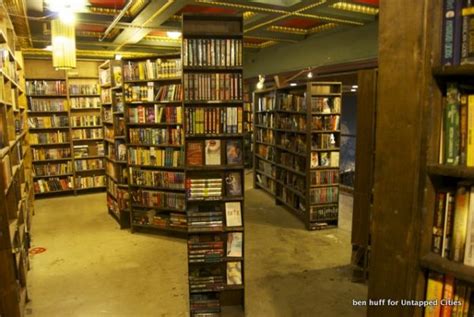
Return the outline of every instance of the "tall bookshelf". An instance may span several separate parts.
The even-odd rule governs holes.
[[[150,229],[156,232],[167,232],[184,233],[187,229],[185,213],[184,174],[184,154],[183,149],[181,64],[180,55],[167,55],[144,59],[131,59],[123,61],[123,92],[124,98],[128,156],[130,207],[130,223],[132,232],[139,229]]]
[[[35,194],[36,197],[46,196],[51,194],[64,193],[73,193],[74,189],[74,171],[72,155],[72,144],[71,129],[69,120],[70,114],[70,109],[68,101],[66,78],[38,78],[34,79],[27,79],[26,86],[26,91],[28,98],[28,121],[33,159],[33,174]]]
[[[124,98],[122,76],[122,62],[117,60],[108,60],[99,66],[99,77],[101,89],[101,99],[103,110],[103,116],[104,132],[105,160],[107,195],[107,206],[109,214],[116,220],[122,229],[130,227],[130,201],[128,183],[127,148],[126,147],[126,133],[124,109]]]
[[[309,230],[338,226],[339,194],[339,158],[340,134],[341,82],[310,82],[302,84],[262,90],[254,92],[254,146],[255,150],[254,167],[254,187],[261,189],[273,196],[276,203],[285,207],[303,221]]]
[[[243,156],[244,134],[243,128],[242,55],[243,17],[220,16],[183,15],[183,39],[182,54],[183,68],[186,169],[186,206],[188,225],[188,262],[190,309],[191,316],[199,316],[205,314],[219,315],[222,310],[230,309],[243,313],[244,303],[244,254],[243,250],[244,234],[243,212],[244,204],[244,175]]]
[[[103,137],[101,132],[103,128],[103,122],[101,112],[100,88],[97,77],[79,76],[68,76],[67,83],[68,102],[70,107],[70,117],[72,136],[73,167],[74,173],[74,191],[77,193],[85,193],[97,190],[102,191],[105,187],[104,150]]]
[[[11,26],[5,27],[0,32],[0,157],[0,281],[0,315],[16,317],[24,315],[25,306],[28,299],[27,282],[27,272],[29,268],[29,252],[31,233],[31,219],[33,212],[34,197],[33,192],[33,180],[31,176],[31,154],[28,137],[27,112],[27,102],[25,94],[23,59],[20,52],[13,53],[15,48],[15,35]],[[0,10],[4,10],[3,6]]]
[[[253,104],[248,98],[244,104],[243,117],[244,115],[244,129],[245,133],[244,146],[244,164],[246,168],[253,168],[254,147],[253,136],[254,138],[253,127]]]

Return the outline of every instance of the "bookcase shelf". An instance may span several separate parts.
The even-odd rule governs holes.
[[[436,176],[444,176],[456,178],[469,179],[474,179],[474,167],[469,167],[449,165],[433,164],[427,164],[427,171],[429,175]]]
[[[434,253],[428,253],[420,258],[420,264],[423,268],[438,272],[444,274],[448,274],[455,277],[457,279],[468,282],[474,285],[474,267],[465,265],[457,262],[451,261],[438,255]]]
[[[202,133],[189,133],[198,122],[194,121],[187,122],[191,117],[186,116],[183,126],[185,133],[186,175],[186,208],[188,232],[188,261],[190,308],[192,317],[201,313],[221,311],[221,306],[238,306],[244,309],[244,260],[243,256],[244,240],[243,220],[244,196],[244,159],[243,150],[246,131],[244,131],[244,107],[242,73],[242,32],[243,26],[242,17],[226,16],[205,16],[184,14],[182,23],[183,45],[182,55],[184,99],[183,104],[185,114],[198,113],[200,108],[222,111],[228,118],[227,123],[232,123],[229,129],[219,129],[221,123],[219,119],[205,121]],[[203,83],[211,78],[234,81],[235,90],[227,88],[225,100],[210,86]],[[207,288],[197,288],[195,277],[206,279],[207,275],[200,275],[203,270],[212,272],[216,276],[208,277]],[[222,254],[222,258],[209,260],[200,250],[207,250],[213,254]],[[196,81],[198,86],[190,84],[193,78],[203,78],[202,82]],[[225,54],[219,54],[218,50],[226,45],[228,49]],[[200,94],[213,97],[203,100],[197,100]],[[231,252],[235,257],[224,257]],[[204,116],[211,112],[203,112]],[[211,131],[215,133],[203,133]]]
[[[339,193],[339,155],[340,133],[339,127],[342,86],[340,82],[308,82],[304,84],[254,91],[254,187],[262,189],[273,196],[276,204],[283,205],[304,222],[308,230],[321,229],[337,226]]]

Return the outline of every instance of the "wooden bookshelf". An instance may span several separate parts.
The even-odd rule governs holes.
[[[185,197],[184,186],[183,142],[184,138],[182,130],[183,113],[182,108],[181,61],[179,54],[123,60],[122,68],[123,82],[123,96],[125,107],[126,139],[119,140],[127,147],[126,157],[120,160],[127,161],[130,205],[130,224],[132,232],[146,228],[157,233],[169,232],[182,233],[187,230],[184,208]]]
[[[108,60],[99,66],[99,74],[102,91],[101,96],[102,100],[103,116],[102,121],[104,125],[104,138],[107,199],[107,208],[109,213],[118,223],[121,229],[130,228],[130,203],[128,183],[127,150],[125,142],[126,132],[124,109],[124,103],[122,81],[122,62],[117,60]]]
[[[7,17],[0,28],[0,151],[0,291],[0,316],[24,317],[26,303],[28,299],[27,282],[29,266],[29,254],[31,231],[31,220],[34,208],[34,185],[32,175],[32,154],[29,144],[27,101],[25,90],[23,59],[21,52],[15,52],[15,35],[13,27],[8,19],[7,13],[3,7],[0,10],[2,14]]]
[[[276,204],[281,204],[303,221],[309,230],[335,227],[338,223],[339,167],[340,132],[339,127],[342,85],[337,82],[307,82],[309,83],[254,92],[254,187],[262,189],[274,197]]]
[[[243,315],[244,303],[244,190],[244,115],[242,72],[242,50],[243,28],[242,17],[228,16],[213,16],[183,15],[183,47],[182,52],[184,96],[184,120],[186,163],[186,207],[188,227],[188,259],[190,312],[191,316],[209,313],[218,313],[228,305]],[[225,44],[228,49],[226,54],[219,54],[218,50],[223,49]],[[204,275],[204,271],[211,272],[212,277]],[[204,255],[200,250],[208,250],[208,255]],[[218,86],[227,88],[217,90]],[[228,87],[224,84],[228,80]]]

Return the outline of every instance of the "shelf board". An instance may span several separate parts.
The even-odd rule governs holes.
[[[284,169],[293,173],[297,174],[301,176],[306,176],[306,174],[304,172],[298,171],[292,168],[282,164],[274,163],[276,166]]]
[[[456,278],[470,283],[474,283],[474,267],[465,265],[462,263],[455,262],[448,259],[442,257],[434,253],[430,253],[420,258],[420,265],[425,268],[439,272],[445,274],[450,274]]]
[[[71,107],[71,111],[98,111],[102,109],[99,107],[87,107],[81,108]]]
[[[243,226],[229,227],[221,226],[223,227],[217,227],[219,229],[213,230],[211,229],[216,227],[202,227],[198,230],[193,231],[189,230],[190,235],[191,234],[216,234],[230,232],[241,232],[245,231]],[[240,257],[236,257],[234,258],[228,258],[231,259],[227,261],[235,261],[242,260],[244,259]],[[193,228],[193,226],[188,224],[188,228]]]
[[[33,176],[34,179],[49,178],[64,177],[73,176],[73,174],[72,173],[69,173],[65,174],[49,175]]]
[[[313,130],[315,129],[311,130],[311,133],[319,133],[323,134],[334,133],[339,133],[342,131],[338,130]]]
[[[181,148],[184,146],[182,145],[163,144],[155,144],[137,143],[128,143],[125,145],[133,147],[149,147],[168,148]]]
[[[184,210],[180,210],[172,208],[159,207],[147,206],[136,204],[132,204],[132,208],[136,208],[149,209],[147,210],[152,209],[162,211],[174,212],[179,213],[183,213],[187,212]],[[146,212],[146,210],[131,210],[133,211],[142,212]]]
[[[337,166],[336,167],[334,166],[319,166],[315,167],[311,167],[310,170],[318,170],[333,169],[338,169],[341,167]]]
[[[185,167],[171,167],[159,166],[145,165],[133,164],[129,164],[130,167],[137,167],[145,169],[155,169],[162,170],[160,169],[167,170],[171,170],[184,171]]]
[[[161,127],[178,126],[182,126],[182,123],[127,123],[128,126],[136,126],[141,127],[139,126],[150,127]]]
[[[98,141],[102,141],[105,139],[101,138],[91,138],[89,139],[74,139],[71,141],[76,142],[85,142]]]
[[[54,191],[42,192],[34,192],[35,196],[38,195],[54,194],[61,193],[69,193],[74,191],[74,189],[65,189],[63,190]]]
[[[325,112],[311,112],[312,115],[341,115],[341,113],[339,112],[333,112],[329,113]]]
[[[274,129],[273,127],[264,126],[255,124],[255,127],[258,128],[271,130],[275,130]]]
[[[94,159],[102,159],[106,156],[101,155],[103,156],[95,156],[79,157],[74,157],[74,160],[79,160]]]
[[[140,105],[152,105],[157,104],[170,105],[177,104],[181,105],[182,101],[181,100],[177,101],[132,101],[128,100],[127,102],[126,100],[126,104],[134,106],[135,105],[139,106]]]
[[[105,169],[103,168],[99,169],[92,169],[82,170],[78,170],[74,171],[77,173],[75,174],[79,173],[83,173],[98,172],[105,172]]]
[[[281,113],[293,114],[302,115],[307,115],[307,113],[305,110],[304,112],[300,111],[284,110],[280,110],[276,109],[278,110],[274,110],[274,112]]]
[[[216,138],[242,138],[245,136],[242,134],[200,134],[198,135],[186,135],[186,138],[189,139],[200,139],[207,138],[205,139]]]
[[[241,100],[188,100],[183,102],[186,105],[193,105],[212,104],[218,105],[237,104],[243,104],[243,101]]]
[[[44,143],[34,144],[30,144],[31,147],[50,147],[59,146],[70,145],[70,143],[68,142],[61,142],[57,143]]]
[[[71,98],[86,97],[100,97],[100,94],[70,94],[69,97]]]
[[[291,154],[299,156],[305,158],[307,158],[307,154],[294,151],[279,145],[276,145],[275,147],[280,150],[285,151]]]
[[[128,84],[139,83],[158,82],[163,82],[176,81],[181,80],[181,76],[177,76],[179,77],[160,78],[148,79],[140,79],[128,80],[124,80],[124,83]]]
[[[244,169],[244,166],[242,165],[206,165],[202,166],[186,166],[186,168],[184,169],[191,171],[216,171],[227,170]]]
[[[121,161],[110,158],[106,156],[105,155],[105,159],[116,164],[128,164],[128,162],[126,161]]]
[[[38,160],[34,160],[33,158],[33,164],[38,163],[56,162],[71,160],[73,159],[70,157],[66,158],[52,159]]]
[[[41,115],[58,114],[68,114],[68,112],[67,110],[59,111],[34,111],[28,110],[27,113],[33,115]]]
[[[295,189],[291,187],[286,185],[283,181],[278,180],[274,180],[277,181],[275,182],[283,186],[287,189],[291,191],[294,194],[298,196],[303,199],[306,199],[305,195],[301,192],[300,191]]]
[[[119,86],[115,86],[110,88],[112,90],[118,90],[122,88],[122,87],[120,84]]]
[[[187,197],[186,200],[188,202],[199,202],[208,201],[212,202],[219,201],[225,202],[238,201],[243,201],[243,197],[242,196],[238,196],[232,197],[233,196],[226,197],[228,196],[222,197],[224,196],[220,196],[216,197],[209,197],[191,198]]]
[[[69,127],[49,127],[47,128],[29,128],[30,131],[49,130],[65,130],[65,129],[69,130]]]
[[[185,188],[179,189],[169,188],[154,186],[142,185],[132,184],[127,185],[130,186],[132,188],[138,188],[154,190],[159,191],[166,191],[181,192],[185,192]]]
[[[443,66],[433,67],[432,72],[432,74],[436,77],[442,78],[445,77],[458,77],[473,76],[474,74],[474,65],[472,65],[466,64],[468,65],[448,66]]]
[[[320,184],[314,185],[316,184],[310,185],[310,188],[316,188],[333,187],[339,187],[339,183],[333,183],[331,184]]]
[[[258,144],[260,144],[270,146],[275,146],[275,144],[264,142],[255,140],[257,141],[254,141]]]
[[[456,165],[429,164],[428,163],[427,168],[428,174],[438,176],[445,176],[459,178],[470,179],[474,179],[474,167],[468,167]]]
[[[59,98],[57,99],[62,98],[60,99],[64,98],[67,98],[67,95],[27,95],[27,97],[36,98]]]
[[[264,158],[264,157],[257,154],[254,155],[259,159],[263,160],[275,165],[275,162],[271,160]]]
[[[187,228],[174,227],[170,226],[166,226],[166,227],[150,224],[137,224],[132,222],[131,226],[133,227],[142,228],[146,228],[160,230],[170,232],[188,233]]]
[[[96,125],[98,126],[80,126],[70,127],[73,129],[88,129],[101,128],[104,126],[100,125]]]
[[[77,188],[76,187],[75,191],[84,191],[89,190],[104,189],[107,187],[105,186],[95,186],[91,187]]]
[[[107,138],[102,139],[106,142],[113,144],[115,144],[115,141]]]
[[[200,71],[204,72],[221,71],[229,72],[236,71],[241,71],[243,70],[243,66],[183,66],[183,71]]]
[[[277,179],[273,176],[272,176],[269,174],[265,172],[258,169],[255,169],[255,173],[257,173],[267,177],[268,178],[269,178],[275,181]]]
[[[341,149],[339,148],[329,148],[325,149],[311,149],[311,152],[325,152],[334,151],[338,151]]]
[[[291,130],[276,128],[275,128],[272,130],[279,132],[290,133],[305,134],[309,133],[305,130]]]

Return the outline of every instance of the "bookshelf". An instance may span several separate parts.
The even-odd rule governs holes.
[[[183,15],[183,37],[182,50],[184,101],[184,120],[186,167],[186,209],[188,225],[188,261],[190,312],[191,316],[216,315],[229,309],[243,314],[244,304],[244,225],[243,218],[244,196],[244,176],[243,148],[244,142],[242,80],[242,42],[243,36],[242,17],[218,16]]]
[[[187,229],[185,214],[185,209],[183,135],[183,114],[182,107],[181,62],[180,55],[166,55],[143,59],[132,59],[124,60],[122,65],[123,87],[123,96],[125,107],[126,144],[128,157],[123,158],[128,159],[130,208],[130,222],[131,230],[150,229],[156,232],[164,232],[185,233]]]
[[[262,90],[254,92],[254,187],[261,189],[274,197],[276,204],[282,205],[303,221],[309,230],[333,227],[338,225],[339,177],[340,112],[342,85],[337,82],[309,82],[305,84]]]
[[[99,77],[101,88],[101,98],[103,111],[104,137],[105,159],[106,182],[107,192],[107,208],[109,213],[118,223],[121,229],[130,228],[130,201],[128,183],[128,169],[127,162],[126,133],[124,109],[124,98],[122,82],[122,62],[117,60],[108,60],[99,66]]]
[[[104,146],[102,137],[100,137],[100,132],[105,124],[105,122],[102,117],[102,110],[100,97],[101,90],[97,77],[77,76],[67,75],[67,86],[68,100],[70,108],[70,117],[72,136],[73,164],[74,176],[73,174],[74,183],[73,185],[75,194],[86,193],[94,191],[101,191],[105,189]]]
[[[244,104],[243,117],[244,115],[244,129],[245,133],[244,146],[244,160],[246,168],[253,168],[254,147],[253,136],[254,136],[253,131],[253,103],[247,100]]]
[[[0,29],[0,101],[0,281],[0,315],[16,317],[23,316],[28,298],[27,281],[27,273],[29,269],[29,255],[31,222],[34,201],[32,171],[32,152],[30,152],[27,113],[27,101],[25,93],[25,88],[23,58],[21,52],[15,52],[15,35],[12,27],[7,19]],[[0,11],[7,16],[3,6]]]

